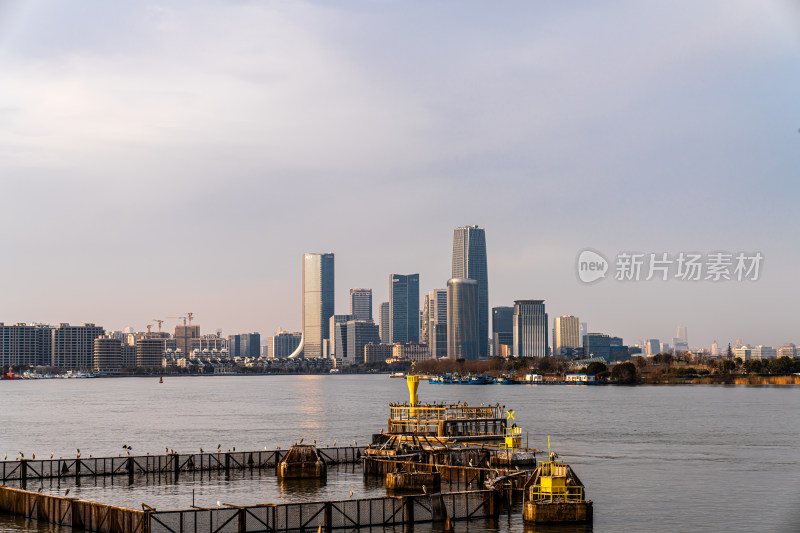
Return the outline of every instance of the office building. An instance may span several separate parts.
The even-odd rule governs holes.
[[[20,323],[7,326],[0,322],[0,367],[41,366],[50,366],[52,359],[52,328],[46,325],[34,324],[29,325]]]
[[[631,349],[624,345],[622,338],[616,337],[601,333],[590,333],[585,335],[582,341],[583,349],[583,356],[587,358],[601,358],[608,363],[612,362],[627,361],[630,357]]]
[[[431,358],[447,358],[447,289],[435,289],[430,291],[426,296],[427,307],[428,311],[427,316],[427,343]]]
[[[402,275],[398,274],[390,274],[389,336],[392,344],[399,342],[419,342],[419,274]]]
[[[333,315],[330,320],[329,330],[331,331],[330,355],[340,358],[345,357],[347,353],[346,334],[346,323],[356,319],[355,315],[350,314],[348,315]]]
[[[588,329],[588,325],[587,322],[580,322],[579,338],[582,340],[584,336],[588,334],[589,333]]]
[[[379,319],[380,323],[380,330],[381,342],[385,344],[389,344],[391,340],[390,331],[390,319],[391,315],[390,310],[390,302],[384,302],[380,304],[380,315]]]
[[[777,356],[777,350],[772,347],[759,345],[752,348],[751,351],[751,359],[760,360],[764,360],[775,359]]]
[[[776,353],[777,357],[788,357],[793,358],[798,355],[797,347],[792,343],[784,343],[781,347],[777,349]]]
[[[567,315],[554,318],[554,324],[553,353],[557,356],[573,356],[578,349],[582,346],[582,340],[579,335],[580,333],[580,325],[578,317]]]
[[[367,321],[353,320],[346,323],[347,331],[347,361],[343,364],[364,364],[365,360],[365,352],[364,347],[369,344],[380,344],[379,331],[379,327],[371,321]]]
[[[422,317],[420,321],[420,342],[426,344],[429,342],[429,334],[428,336],[430,308],[431,304],[429,297],[429,294],[425,294],[423,298],[423,303],[421,313]]]
[[[393,346],[392,355],[392,359],[398,361],[412,361],[417,362],[430,359],[430,351],[428,346],[424,344],[414,343],[398,343]]]
[[[688,344],[687,330],[686,326],[678,326],[677,328],[677,332],[676,337],[681,340],[684,344]]]
[[[273,336],[268,336],[267,347],[268,357],[271,359],[281,359],[288,358],[300,346],[302,339],[302,332],[297,332],[279,331]]]
[[[489,332],[488,327],[489,314],[488,299],[488,280],[486,242],[484,229],[474,225],[461,227],[454,229],[452,263],[452,279],[464,278],[475,280],[478,284],[478,298],[477,303],[479,356],[484,359],[489,355],[488,343]]]
[[[689,351],[688,345],[682,338],[676,337],[672,337],[672,347],[675,352],[684,352]]]
[[[305,358],[318,358],[322,356],[322,341],[330,338],[329,326],[331,317],[334,313],[334,253],[305,253],[303,257],[302,283],[303,293],[302,311],[303,315],[303,354]]]
[[[104,374],[114,374],[120,372],[123,364],[123,348],[121,340],[106,336],[102,336],[94,339],[93,358],[93,369],[97,372]]]
[[[751,359],[752,349],[746,345],[738,346],[733,350],[734,358],[740,358],[744,361]]]
[[[647,356],[652,356],[656,355],[660,352],[661,342],[657,339],[649,339],[644,342],[644,351]]]
[[[548,316],[545,310],[544,300],[517,300],[514,307],[513,324],[514,357],[544,357],[548,355]]]
[[[393,356],[393,349],[394,345],[388,344],[382,344],[370,343],[364,346],[364,354],[366,364],[377,363],[383,363],[392,358]]]
[[[373,320],[372,309],[372,288],[354,288],[350,290],[350,303],[351,315],[355,316],[357,320],[362,320],[369,321]]]
[[[513,320],[514,308],[509,306],[499,306],[492,309],[492,355],[496,357],[509,357],[513,355]]]
[[[447,357],[451,359],[457,359],[476,360],[480,358],[478,311],[479,284],[476,280],[464,278],[454,278],[447,281],[447,316],[448,350]]]
[[[136,366],[148,368],[162,367],[164,355],[164,345],[161,339],[155,338],[143,338],[136,341]]]
[[[63,323],[51,331],[52,341],[52,350],[51,365],[62,368],[90,370],[94,367],[94,339],[104,335],[104,328],[88,323],[82,326],[73,326]]]
[[[227,341],[227,346],[223,343],[208,343],[208,346],[200,346],[200,350],[207,349],[215,349],[220,350],[227,349],[230,358],[257,358],[261,357],[261,340],[260,333],[255,332],[249,333],[230,335]]]
[[[714,340],[711,347],[711,356],[718,356],[720,352],[719,347],[719,346],[716,340]]]

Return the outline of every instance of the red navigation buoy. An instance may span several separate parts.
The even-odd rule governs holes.
[[[160,384],[163,383],[163,376],[160,376],[159,381]]]

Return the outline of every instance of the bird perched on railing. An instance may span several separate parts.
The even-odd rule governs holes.
[[[65,492],[65,496],[67,496],[69,494],[70,490],[70,488],[67,488]]]
[[[349,498],[353,498],[352,497],[354,493],[354,490],[351,490],[349,494]]]
[[[52,459],[54,455],[54,451],[51,451],[50,458]]]

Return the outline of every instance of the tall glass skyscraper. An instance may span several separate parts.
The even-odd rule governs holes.
[[[454,359],[479,360],[479,331],[477,302],[478,298],[478,281],[464,278],[454,278],[447,281],[447,326],[448,358]]]
[[[303,257],[302,272],[302,280],[303,300],[302,304],[303,322],[303,339],[302,343],[303,355],[307,358],[317,358],[322,356],[322,341],[330,338],[329,326],[331,317],[334,313],[334,253],[305,253]]]
[[[484,358],[488,357],[489,318],[487,259],[485,232],[483,228],[474,225],[460,227],[454,230],[452,262],[452,278],[465,278],[477,281],[478,287],[477,309],[478,323],[478,346],[480,357]]]
[[[419,274],[402,275],[398,274],[390,274],[390,304],[389,335],[392,343],[419,342]]]
[[[517,300],[514,307],[513,324],[513,333],[514,353],[515,357],[544,357],[548,355],[548,316],[545,310],[544,300]]]

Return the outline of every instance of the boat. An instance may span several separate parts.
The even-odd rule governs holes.
[[[13,373],[13,368],[9,368],[9,369],[8,373],[1,376],[0,375],[0,379],[5,380],[16,380],[23,379],[18,375]]]
[[[391,373],[389,377],[392,378],[405,378],[406,376],[404,372],[393,372],[395,373]]]

